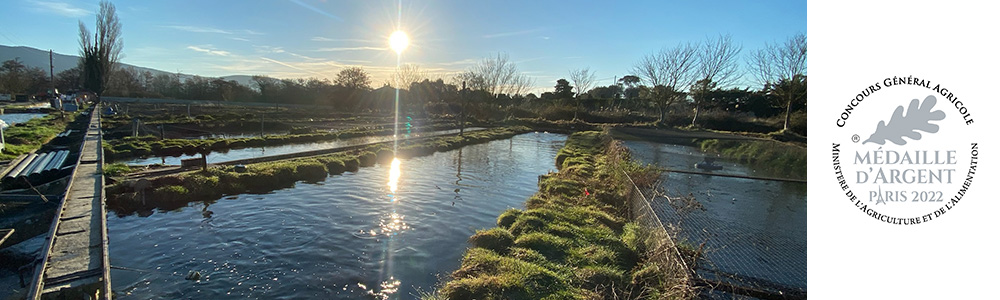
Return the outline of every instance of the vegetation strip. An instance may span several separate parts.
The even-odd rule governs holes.
[[[471,247],[464,256],[461,266],[437,292],[423,295],[424,299],[655,299],[667,296],[686,295],[676,290],[685,288],[667,284],[670,275],[648,257],[639,226],[629,221],[626,193],[631,186],[616,168],[621,165],[641,178],[656,178],[660,172],[652,168],[642,167],[619,155],[610,155],[619,144],[612,143],[607,133],[590,131],[572,134],[556,157],[558,172],[540,176],[538,193],[526,200],[526,210],[510,209],[498,216],[497,227],[477,231],[469,240]]]
[[[66,113],[63,118],[58,114],[51,114],[47,116],[34,119],[3,129],[4,138],[6,144],[0,156],[0,160],[11,160],[19,155],[29,153],[38,149],[43,145],[47,143],[67,128],[67,125],[75,120],[79,113]]]
[[[114,160],[147,156],[170,156],[193,155],[198,153],[234,149],[314,142],[368,136],[393,134],[394,128],[375,130],[365,129],[325,132],[279,135],[267,135],[263,137],[243,138],[178,139],[168,139],[162,140],[155,136],[149,135],[137,137],[128,137],[121,139],[106,141],[103,147],[107,157]],[[425,127],[425,130],[432,131],[452,128],[452,126],[438,126]]]
[[[700,147],[703,152],[710,152],[719,153],[724,157],[752,165],[757,169],[784,175],[789,178],[806,179],[806,161],[807,157],[806,148],[789,143],[770,140],[750,141],[742,141],[710,139],[701,142]]]
[[[378,162],[389,162],[393,157],[391,143],[382,143],[346,152],[325,155],[245,165],[245,170],[241,170],[236,166],[226,166],[190,173],[157,177],[142,183],[135,181],[123,181],[108,187],[107,191],[109,208],[120,214],[130,214],[137,211],[156,208],[171,209],[182,207],[189,202],[219,199],[224,195],[251,193],[261,193],[292,186],[299,181],[315,182],[323,180],[329,175],[341,174],[346,171],[356,171],[361,167],[371,166]],[[513,126],[470,132],[460,136],[443,136],[412,142],[402,142],[399,146],[397,156],[403,158],[429,155],[435,152],[452,150],[468,145],[508,138],[531,130],[527,127]],[[136,186],[141,187],[146,186],[144,190],[137,190]],[[114,169],[109,170],[105,171],[122,172]]]

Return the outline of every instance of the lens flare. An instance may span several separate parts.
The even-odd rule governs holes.
[[[409,37],[404,31],[398,30],[390,35],[389,40],[390,48],[399,54],[408,47],[409,41]]]
[[[388,185],[391,193],[395,193],[397,189],[398,183],[399,178],[401,174],[400,167],[401,162],[397,158],[393,158],[390,168],[389,179]]]

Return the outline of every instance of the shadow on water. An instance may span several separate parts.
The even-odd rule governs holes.
[[[108,219],[111,265],[147,271],[114,270],[112,283],[120,299],[181,298],[227,299],[240,298],[403,298],[416,298],[418,290],[432,291],[440,276],[445,276],[457,268],[467,245],[466,241],[476,230],[495,226],[496,216],[509,207],[522,207],[525,199],[537,191],[537,176],[554,169],[553,162],[566,137],[558,134],[528,133],[510,139],[469,146],[460,149],[402,161],[397,192],[391,194],[388,187],[389,165],[379,165],[331,177],[316,183],[299,183],[294,187],[263,194],[246,194],[226,197],[208,203],[198,202],[174,211],[153,213],[147,216],[112,217]],[[203,277],[196,282],[183,279],[191,271],[199,271]]]

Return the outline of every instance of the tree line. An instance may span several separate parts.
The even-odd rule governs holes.
[[[61,72],[55,76],[55,87],[64,90],[82,89],[109,96],[168,98],[198,100],[237,101],[325,105],[348,111],[358,110],[381,111],[392,107],[395,94],[386,92],[390,86],[401,89],[400,97],[403,107],[416,110],[435,105],[445,105],[453,112],[455,103],[497,107],[553,105],[574,106],[573,119],[583,109],[627,109],[653,113],[663,123],[670,115],[690,114],[691,125],[699,125],[699,118],[705,110],[748,114],[766,118],[784,113],[784,128],[788,129],[791,114],[806,109],[806,36],[798,33],[782,43],[770,43],[743,56],[742,47],[726,34],[699,42],[686,42],[654,51],[639,58],[629,69],[629,73],[607,86],[594,86],[595,74],[589,67],[569,71],[566,78],[558,79],[551,90],[537,95],[528,91],[535,86],[535,80],[521,72],[505,53],[493,54],[447,80],[442,78],[432,79],[416,65],[404,65],[379,88],[373,88],[371,76],[361,67],[343,68],[332,81],[325,78],[281,79],[260,75],[253,76],[248,86],[232,80],[197,76],[183,77],[179,74],[156,74],[131,68],[116,67],[122,47],[121,26],[113,4],[102,0],[97,16],[97,28],[93,34],[80,22],[81,59],[77,67]],[[45,90],[49,83],[43,71],[12,60],[0,65],[0,91],[17,92]],[[761,88],[737,88],[733,85],[741,78],[752,78]]]

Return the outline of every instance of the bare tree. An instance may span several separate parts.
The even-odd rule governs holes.
[[[587,68],[572,70],[570,72],[570,80],[572,80],[574,85],[576,89],[577,106],[574,112],[574,120],[577,119],[577,115],[581,108],[582,102],[580,97],[583,93],[587,92],[594,83],[595,75],[588,66]]]
[[[415,82],[420,82],[427,79],[426,73],[422,71],[418,65],[414,64],[405,64],[398,67],[392,77],[392,86],[401,89],[409,89],[411,84]]]
[[[84,87],[99,95],[103,93],[119,61],[123,45],[121,26],[114,4],[106,0],[100,2],[100,7],[97,15],[96,30],[92,39],[89,31],[83,23],[79,22],[81,54],[81,64],[83,71],[83,77]]]
[[[715,39],[708,38],[698,52],[698,66],[696,70],[697,80],[692,88],[695,104],[695,114],[692,120],[692,125],[696,124],[700,111],[701,106],[710,91],[715,88],[724,88],[734,83],[741,76],[738,60],[738,56],[742,49],[742,45],[738,45],[733,43],[731,35],[721,35]]]
[[[589,90],[593,86],[595,78],[595,75],[588,66],[587,68],[572,70],[570,72],[570,79],[573,83],[576,88],[576,96],[578,97]]]
[[[484,91],[495,97],[501,94],[514,95],[518,95],[526,91],[533,85],[534,81],[526,75],[521,73],[514,62],[510,61],[509,56],[505,53],[501,53],[483,59],[480,63],[457,75],[455,79],[456,82],[466,82],[469,89]]]
[[[789,128],[790,114],[792,103],[799,96],[804,94],[807,53],[807,41],[805,34],[800,33],[791,37],[783,44],[773,43],[766,43],[764,47],[750,54],[748,61],[748,68],[760,85],[766,90],[770,91],[786,103],[786,110],[784,124],[785,131]]]
[[[660,122],[665,121],[668,107],[677,100],[685,97],[684,91],[690,87],[695,77],[697,62],[698,46],[688,43],[683,43],[671,48],[664,48],[641,58],[632,68],[632,73],[650,84],[652,89],[652,97],[660,112]]]

